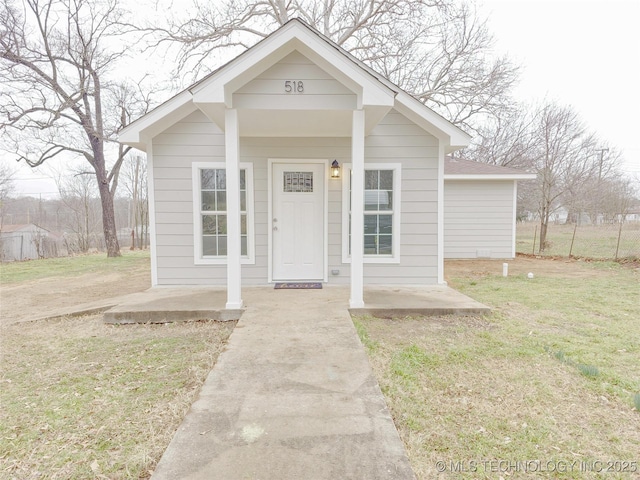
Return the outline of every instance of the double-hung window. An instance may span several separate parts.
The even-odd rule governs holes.
[[[400,193],[401,171],[400,164],[373,164],[365,166],[364,177],[364,263],[398,263],[400,258],[399,252],[400,226]],[[351,248],[351,174],[350,165],[346,164],[344,169],[347,173],[343,188],[343,205],[348,208],[343,208],[343,234],[348,235],[348,240],[343,242],[343,262],[350,262]]]
[[[194,221],[194,259],[196,264],[217,264],[226,263],[228,247],[227,214],[227,180],[225,163],[193,163]],[[240,168],[240,209],[241,231],[241,262],[254,263],[253,226],[253,185],[252,164],[241,163]]]

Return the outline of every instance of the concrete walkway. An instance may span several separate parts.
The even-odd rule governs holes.
[[[398,434],[346,308],[348,301],[346,289],[299,290],[273,290],[264,303],[262,290],[247,289],[243,295],[247,306],[217,363],[207,379],[199,396],[179,428],[157,467],[152,479],[229,479],[283,480],[296,479],[415,479]]]

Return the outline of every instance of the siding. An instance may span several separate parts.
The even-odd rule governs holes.
[[[352,109],[356,107],[356,95],[350,90],[299,52],[293,52],[239,89],[233,95],[233,104],[235,108],[264,109],[287,109],[294,110],[309,109],[320,110],[343,109]],[[297,82],[303,82],[304,93],[285,93],[285,81]]]
[[[365,284],[395,284],[416,285],[437,283],[438,250],[437,245],[438,151],[438,140],[393,109],[373,130],[365,140],[365,163],[369,165],[377,163],[402,163],[402,183],[400,264],[364,264]]]
[[[224,134],[200,112],[196,112],[153,139],[153,165],[155,192],[158,285],[226,285],[226,267],[222,265],[194,265],[192,185],[192,162],[224,162]],[[400,264],[365,264],[365,284],[428,284],[437,282],[437,141],[397,112],[391,111],[365,140],[365,160],[366,164],[385,163],[402,163],[401,250]],[[268,158],[337,160],[342,164],[351,162],[351,138],[257,138],[241,137],[240,142],[240,162],[252,162],[254,175],[255,265],[242,265],[243,284],[265,284],[268,277]],[[329,283],[349,284],[350,264],[342,264],[342,181],[329,181],[328,198],[328,261]],[[331,270],[339,270],[339,275],[331,275]]]
[[[458,259],[484,257],[495,258],[512,258],[514,209],[513,200],[514,181],[464,181],[446,180],[444,191],[444,258]]]
[[[226,265],[194,265],[194,241],[192,181],[192,162],[225,162],[224,133],[200,112],[195,112],[153,139],[153,164],[156,222],[156,242],[158,285],[213,285],[226,283]]]

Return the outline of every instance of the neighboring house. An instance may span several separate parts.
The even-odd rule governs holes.
[[[632,207],[624,216],[624,221],[629,222],[640,222],[640,207],[635,206],[637,207]],[[619,215],[618,218],[622,217],[623,216]]]
[[[368,284],[423,285],[444,283],[443,264],[445,245],[445,155],[468,145],[471,137],[298,19],[292,20],[252,48],[125,128],[120,135],[120,142],[148,152],[153,285],[227,285],[227,308],[242,308],[242,286],[282,281],[313,281],[350,285],[350,307],[363,307],[363,287]],[[339,164],[339,178],[334,177],[333,163]]]
[[[537,175],[527,173],[511,168],[447,157],[444,163],[444,257],[452,259],[479,258],[514,258],[516,253],[517,181],[535,179]]]
[[[3,225],[0,229],[0,260],[4,262],[27,260],[57,256],[60,237],[45,229],[32,224],[18,224],[16,225]]]

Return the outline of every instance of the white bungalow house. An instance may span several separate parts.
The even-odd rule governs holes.
[[[363,307],[364,284],[423,285],[444,283],[443,266],[446,248],[445,209],[445,155],[469,144],[471,137],[298,19],[290,21],[258,44],[122,130],[119,141],[147,152],[148,157],[153,285],[227,285],[227,309],[242,308],[242,286],[284,281],[311,281],[350,285],[350,307]]]

